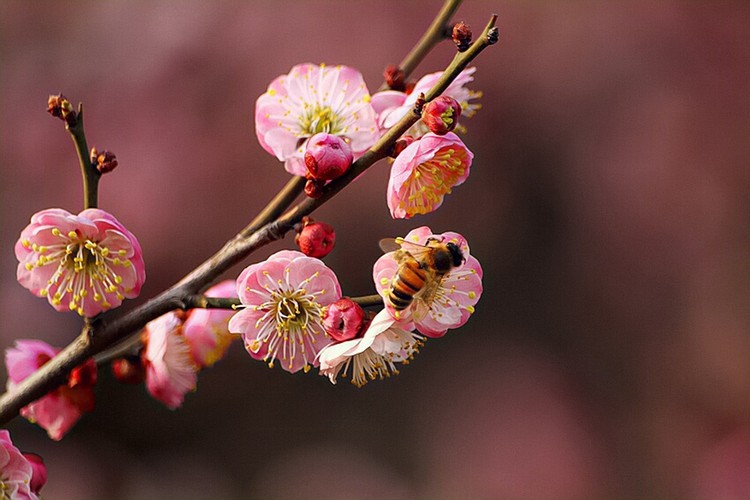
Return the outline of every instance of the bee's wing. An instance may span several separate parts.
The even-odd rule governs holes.
[[[418,259],[423,255],[433,250],[431,247],[426,246],[404,240],[403,238],[387,238],[385,239],[381,239],[379,243],[380,248],[385,252],[400,251],[398,250],[405,251],[413,257]]]

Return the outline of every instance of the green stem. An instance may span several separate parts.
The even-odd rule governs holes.
[[[83,113],[83,105],[79,104],[76,124],[72,127],[68,126],[67,128],[74,143],[79,160],[83,183],[84,209],[93,208],[97,208],[98,204],[98,184],[101,174],[91,160],[84,130]]]

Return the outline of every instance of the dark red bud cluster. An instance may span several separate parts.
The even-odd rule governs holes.
[[[112,152],[105,150],[99,153],[96,148],[92,148],[91,153],[91,163],[96,166],[97,170],[102,174],[108,173],[115,169],[118,165],[116,157]]]
[[[329,254],[335,245],[335,231],[333,227],[327,223],[315,221],[308,217],[303,217],[302,222],[295,227],[297,233],[295,237],[295,241],[301,252],[308,256],[318,258],[322,258]]]
[[[47,110],[53,117],[59,118],[65,122],[68,127],[74,127],[78,121],[78,115],[69,100],[62,94],[56,95],[49,95]]]
[[[452,40],[456,45],[459,52],[464,52],[470,47],[472,39],[472,32],[469,26],[462,22],[459,22],[454,25],[452,32]]]

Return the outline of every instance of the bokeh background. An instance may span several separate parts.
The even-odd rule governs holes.
[[[391,221],[385,201],[388,166],[380,163],[316,215],[337,228],[337,248],[325,261],[338,273],[346,294],[372,294],[371,265],[379,254],[377,241],[421,225],[464,233],[484,267],[484,295],[468,325],[428,344],[400,376],[357,389],[345,382],[334,386],[315,373],[293,376],[250,359],[237,343],[223,362],[201,374],[198,387],[178,412],[168,411],[139,387],[117,385],[108,371],[101,371],[95,410],[58,444],[21,418],[8,426],[18,447],[44,455],[50,472],[45,498],[439,498],[443,499],[652,497],[729,499],[750,497],[750,353],[748,303],[748,179],[750,124],[750,4],[744,1],[695,2],[638,0],[630,2],[467,1],[456,16],[479,31],[493,11],[499,14],[500,43],[479,56],[474,88],[484,92],[482,111],[469,122],[465,140],[476,156],[468,182],[454,191],[439,212],[410,221]],[[61,347],[78,333],[79,318],[56,312],[16,284],[13,244],[32,213],[47,207],[81,208],[80,180],[73,145],[60,123],[45,113],[47,95],[59,92],[85,104],[88,145],[115,151],[121,166],[101,182],[100,205],[116,215],[142,242],[149,276],[141,297],[122,306],[124,311],[176,281],[242,228],[288,179],[281,165],[258,146],[252,124],[253,103],[272,79],[304,61],[359,67],[374,92],[385,66],[400,60],[439,9],[440,1],[28,2],[4,0],[0,5],[0,256],[0,349],[20,338],[39,338]],[[445,43],[418,68],[418,74],[442,69],[454,51]],[[292,245],[290,237],[255,254],[245,265]]]

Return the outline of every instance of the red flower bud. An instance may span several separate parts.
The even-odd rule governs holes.
[[[92,148],[91,153],[91,161],[96,167],[99,172],[103,174],[110,172],[116,168],[118,164],[116,157],[112,152],[105,150],[99,153],[96,148]]]
[[[314,221],[312,219],[305,217],[302,222],[302,226],[295,237],[295,242],[304,254],[311,257],[322,258],[329,254],[335,245],[335,232],[333,227],[326,223]]]
[[[398,91],[403,91],[406,89],[405,80],[405,75],[403,70],[396,65],[391,64],[387,66],[383,74],[386,83],[390,89]]]
[[[130,356],[123,358],[115,359],[112,363],[112,370],[115,377],[119,382],[127,384],[137,384],[142,383],[145,379],[145,369],[139,356]]]
[[[341,176],[348,170],[353,161],[353,154],[350,146],[345,140],[338,136],[325,133],[320,133],[311,137],[307,144],[304,159],[309,174],[308,177],[319,180],[332,180]]]
[[[453,98],[446,96],[439,96],[424,106],[422,116],[422,120],[432,132],[438,135],[444,135],[448,132],[452,131],[456,126],[461,113],[461,105]]]
[[[23,455],[31,465],[32,471],[31,479],[29,485],[32,492],[39,495],[41,488],[47,483],[47,469],[41,456],[34,453],[26,452],[22,452]]]
[[[471,44],[472,36],[472,32],[469,26],[462,22],[459,22],[454,25],[452,32],[452,40],[456,45],[459,52],[463,52],[468,49]]]
[[[407,135],[408,136],[403,136],[395,142],[390,151],[388,155],[392,158],[396,158],[404,149],[415,141],[415,138]]]
[[[325,330],[335,341],[343,341],[353,339],[359,337],[364,331],[364,326],[366,322],[366,315],[363,309],[356,303],[348,298],[342,298],[327,307],[322,319]]]
[[[305,186],[304,190],[306,195],[311,198],[316,199],[321,197],[323,193],[323,189],[325,185],[325,181],[314,179],[308,179]]]

